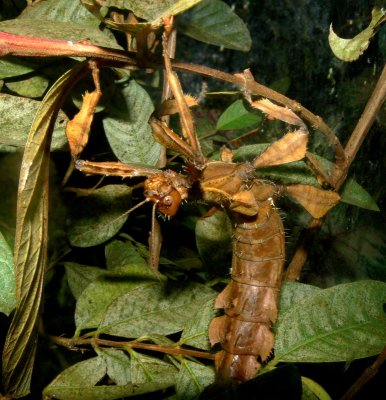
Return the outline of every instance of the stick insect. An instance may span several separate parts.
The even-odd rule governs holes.
[[[167,32],[163,38],[165,70],[178,112],[182,135],[177,134],[163,122],[153,117],[149,122],[155,138],[168,149],[173,150],[182,155],[187,165],[185,173],[141,167],[115,162],[93,162],[77,159],[76,168],[84,173],[128,177],[145,176],[144,189],[145,201],[154,202],[153,210],[170,217],[176,214],[182,201],[188,199],[192,187],[198,187],[202,199],[216,207],[226,209],[233,223],[233,251],[230,282],[216,299],[215,308],[222,310],[222,315],[214,318],[209,327],[209,338],[212,345],[219,343],[222,349],[215,355],[215,365],[219,380],[235,383],[242,383],[254,377],[271,353],[274,346],[274,335],[271,328],[278,316],[278,301],[285,258],[285,237],[283,224],[274,202],[284,193],[298,201],[314,218],[320,218],[340,200],[335,192],[300,184],[287,186],[264,179],[256,178],[255,171],[259,168],[284,164],[303,159],[306,155],[308,135],[307,127],[299,117],[289,109],[270,103],[270,107],[275,110],[276,117],[297,126],[297,130],[288,133],[272,144],[251,162],[235,163],[229,150],[221,152],[221,161],[208,160],[202,152],[195,131],[193,117],[177,76],[172,69],[167,50]],[[262,100],[252,105],[258,108],[266,107],[267,103]],[[76,159],[80,151],[76,150]]]

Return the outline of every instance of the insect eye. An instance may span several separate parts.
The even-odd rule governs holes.
[[[166,206],[171,206],[173,204],[173,200],[172,196],[165,196],[163,199],[163,204]]]

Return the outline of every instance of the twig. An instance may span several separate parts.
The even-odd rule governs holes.
[[[169,39],[167,45],[168,46],[167,51],[170,57],[173,58],[175,57],[176,48],[177,32],[174,28],[169,35]],[[168,99],[171,95],[171,89],[165,72],[164,70],[163,84],[163,88],[161,100],[164,101]],[[162,168],[166,166],[166,147],[162,145],[160,157],[156,167]],[[169,125],[170,116],[164,116],[160,119],[167,124],[165,125]]]
[[[344,150],[346,155],[346,161],[343,167],[338,167],[335,163],[333,174],[335,184],[334,186],[336,190],[340,189],[346,179],[348,171],[357,153],[372,125],[380,109],[386,98],[386,65],[383,70],[361,116],[348,141]],[[318,220],[312,219],[305,232],[286,271],[285,276],[286,280],[294,281],[299,280],[301,271],[308,257],[307,249],[308,249],[316,226],[322,226],[324,219]]]
[[[111,49],[93,45],[66,41],[36,38],[10,34],[0,31],[0,56],[47,57],[63,57],[70,56],[86,57],[104,60],[106,65],[115,65],[125,66],[130,69],[147,68],[163,68],[162,60],[136,59],[136,54],[119,50]],[[301,118],[309,122],[313,128],[317,129],[324,134],[334,149],[336,166],[338,170],[345,167],[346,162],[344,150],[334,133],[323,120],[297,102],[251,79],[247,79],[241,74],[230,74],[208,67],[171,60],[171,65],[174,69],[200,75],[230,83],[249,93],[262,96],[288,107],[299,114]]]
[[[341,170],[336,172],[336,189],[339,189],[343,184],[348,172],[348,170],[352,163],[358,151],[370,129],[376,117],[386,98],[386,65],[385,65],[374,89],[358,122],[351,135],[345,147],[345,152],[347,160],[345,167]]]
[[[214,354],[208,353],[206,352],[161,345],[147,343],[143,343],[136,341],[118,341],[95,338],[68,338],[57,336],[49,336],[50,340],[51,340],[58,345],[66,347],[72,350],[74,350],[82,346],[98,346],[118,348],[125,348],[129,347],[135,349],[140,349],[176,355],[182,355],[214,360]]]
[[[354,383],[346,393],[342,396],[340,400],[350,400],[376,375],[384,361],[386,360],[386,346],[381,353],[370,367],[366,368],[358,379]]]

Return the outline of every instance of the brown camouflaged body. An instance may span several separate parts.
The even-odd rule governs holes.
[[[215,307],[223,309],[224,314],[214,319],[209,328],[209,337],[212,344],[220,343],[223,349],[216,354],[216,368],[220,379],[229,380],[238,383],[251,379],[255,376],[261,365],[271,353],[274,345],[274,335],[271,328],[278,315],[277,305],[283,268],[285,247],[283,223],[274,205],[274,200],[277,195],[277,187],[271,183],[254,178],[247,164],[237,164],[213,162],[204,170],[201,187],[205,199],[232,210],[230,214],[234,224],[233,239],[233,254],[231,274],[231,281],[216,299]]]

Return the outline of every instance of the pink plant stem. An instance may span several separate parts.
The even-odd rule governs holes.
[[[59,40],[38,38],[12,34],[4,32],[0,32],[0,57],[8,56],[31,57],[55,57],[59,56],[66,57],[85,57],[103,59],[127,64],[135,66],[137,63],[134,59],[130,57],[128,52],[93,45],[85,43]]]

